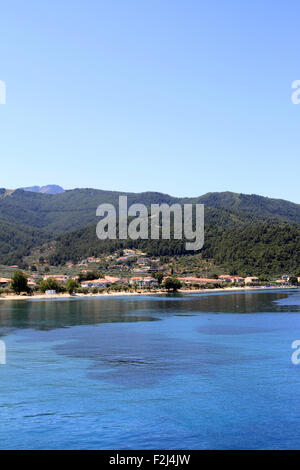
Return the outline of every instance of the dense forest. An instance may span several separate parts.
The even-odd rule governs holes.
[[[164,194],[151,192],[139,193],[123,193],[90,189],[76,189],[53,195],[20,190],[12,191],[0,189],[0,264],[19,264],[26,255],[34,248],[42,245],[49,240],[55,240],[56,250],[49,258],[50,264],[58,265],[70,260],[77,261],[88,256],[111,252],[126,247],[138,247],[150,255],[161,256],[185,255],[185,240],[164,240],[154,241],[148,240],[126,241],[110,240],[101,243],[96,236],[95,227],[97,222],[96,209],[100,203],[112,203],[117,209],[119,195],[128,196],[128,206],[134,203],[143,203],[149,208],[152,204],[163,203],[172,204],[205,203],[205,243],[201,252],[202,258],[211,260],[228,271],[250,274],[290,272],[299,271],[300,232],[300,205],[277,199],[266,198],[261,196],[230,193],[211,193],[195,198],[177,198]]]
[[[4,219],[13,223],[18,223],[45,230],[55,234],[59,234],[89,225],[97,222],[96,209],[101,203],[109,203],[118,208],[118,199],[120,195],[128,196],[128,206],[134,203],[141,203],[148,207],[152,204],[162,203],[173,204],[204,203],[206,208],[214,208],[219,215],[225,210],[239,218],[268,220],[275,219],[290,223],[300,223],[300,205],[291,202],[254,195],[248,195],[225,192],[226,193],[211,193],[195,198],[176,198],[165,194],[153,192],[137,193],[123,193],[90,189],[75,189],[52,195],[20,190],[9,193],[4,189],[0,189],[0,218]]]
[[[203,259],[212,260],[216,265],[223,267],[225,271],[233,274],[252,275],[272,274],[277,275],[283,272],[295,273],[300,271],[300,226],[283,223],[278,224],[270,223],[259,224],[253,223],[245,225],[221,227],[210,225],[206,226],[204,248],[200,251]],[[113,240],[99,241],[96,236],[96,229],[94,225],[61,236],[57,239],[56,250],[50,257],[51,264],[56,265],[63,264],[70,260],[76,262],[88,256],[98,256],[104,253],[111,253],[122,248],[137,248],[151,256],[176,256],[191,254],[185,250],[185,240]]]
[[[51,238],[47,232],[34,228],[25,225],[8,222],[0,218],[0,264],[9,265],[18,264],[22,261],[23,257],[28,255],[33,248],[39,246]]]

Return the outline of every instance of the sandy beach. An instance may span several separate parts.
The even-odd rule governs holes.
[[[133,296],[165,295],[169,293],[165,290],[158,290],[154,291],[119,292],[101,293],[94,294],[92,293],[84,294],[77,294],[71,295],[67,293],[57,294],[53,295],[39,294],[28,296],[30,295],[15,295],[11,294],[0,296],[0,300],[40,300],[63,299],[81,299],[95,297]],[[219,292],[244,292],[256,290],[269,290],[300,289],[296,286],[289,286],[285,287],[281,286],[272,286],[268,287],[262,286],[250,287],[231,287],[204,289],[181,289],[176,292],[179,294],[204,293]]]

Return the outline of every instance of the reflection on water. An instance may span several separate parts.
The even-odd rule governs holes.
[[[33,300],[23,301],[16,301],[0,300],[0,326],[2,335],[14,328],[32,328],[44,330],[82,325],[105,323],[150,321],[157,320],[169,314],[174,315],[190,315],[202,312],[225,313],[293,312],[300,311],[299,293],[293,292],[288,303],[284,303],[290,292],[283,291],[236,293],[174,295],[139,297],[104,297],[66,300],[62,301],[53,300],[41,301]]]
[[[285,305],[285,306],[289,306],[289,308],[293,307],[296,311],[300,306],[300,295],[298,290],[297,292],[293,292],[293,294],[288,296],[287,298],[279,299],[280,300],[275,300],[275,303],[282,306]]]
[[[140,305],[133,302],[124,302],[124,299],[112,298],[108,299],[96,298],[91,299],[73,300],[67,300],[59,301],[55,300],[39,301],[6,301],[0,302],[0,327],[2,331],[7,331],[13,328],[33,328],[43,330],[50,330],[55,328],[59,328],[102,323],[152,321],[156,319],[146,314],[134,314],[143,309]]]

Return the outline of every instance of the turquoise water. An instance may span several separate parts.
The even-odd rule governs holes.
[[[274,291],[269,292],[202,294],[168,296],[93,298],[81,300],[50,301],[0,301],[0,331],[7,348],[7,365],[0,365],[0,449],[300,449],[300,443],[300,366],[293,365],[291,343],[300,337],[300,291]]]

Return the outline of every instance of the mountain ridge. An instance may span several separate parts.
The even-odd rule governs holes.
[[[29,250],[51,240],[58,242],[58,251],[52,260],[65,262],[72,252],[78,250],[78,256],[74,253],[74,258],[88,253],[117,248],[118,244],[108,243],[105,248],[96,237],[95,227],[99,219],[96,216],[96,208],[103,203],[110,203],[117,207],[120,195],[128,196],[128,207],[135,203],[145,204],[148,208],[153,204],[188,204],[203,203],[205,207],[205,244],[202,255],[211,256],[230,265],[230,260],[237,265],[234,252],[230,248],[230,239],[242,247],[238,251],[240,258],[248,250],[247,264],[255,266],[257,257],[264,252],[269,253],[260,260],[270,267],[270,245],[276,253],[276,242],[280,248],[280,254],[277,250],[278,258],[283,257],[282,268],[292,266],[298,261],[300,250],[298,233],[300,233],[300,205],[289,201],[256,195],[228,192],[212,192],[193,198],[180,198],[157,192],[127,193],[116,191],[99,190],[91,188],[77,188],[54,194],[28,191],[18,189],[13,191],[2,188],[0,192],[0,262],[18,264],[16,258],[20,260],[27,255]],[[173,240],[159,241],[159,246],[149,243],[143,245],[154,253],[182,255],[184,251],[181,245]],[[254,235],[256,230],[265,241],[260,245],[256,244]],[[292,240],[289,246],[289,233]],[[10,232],[11,244],[8,238]],[[285,242],[289,248],[284,248]],[[239,234],[243,234],[243,240]],[[280,266],[278,259],[276,263]]]
[[[38,186],[27,187],[19,188],[20,189],[31,192],[46,194],[59,194],[65,192],[65,191],[61,186],[53,184],[49,185],[43,186],[42,187]]]
[[[29,226],[48,230],[54,233],[61,233],[88,225],[97,221],[96,214],[97,207],[103,203],[110,203],[117,207],[120,195],[128,196],[128,206],[135,203],[143,203],[149,208],[151,204],[160,203],[173,204],[204,203],[206,207],[212,207],[218,209],[231,211],[232,214],[242,214],[246,217],[253,218],[259,218],[276,219],[291,223],[300,223],[300,205],[289,201],[256,195],[250,195],[229,192],[209,193],[193,198],[180,198],[157,192],[127,193],[114,191],[98,190],[91,188],[78,188],[55,194],[36,193],[17,189],[9,195],[5,189],[0,189],[0,216],[12,222],[18,221]]]

